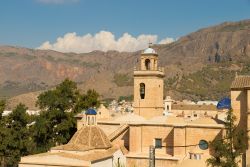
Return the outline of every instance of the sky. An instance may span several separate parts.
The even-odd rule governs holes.
[[[156,43],[170,43],[183,36],[202,28],[228,21],[237,21],[246,19],[250,19],[250,0],[0,0],[0,45],[8,45],[41,49],[50,49],[65,52],[89,52],[93,50],[103,50],[134,51],[144,48],[149,42]]]

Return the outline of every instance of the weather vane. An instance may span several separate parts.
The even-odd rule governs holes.
[[[152,45],[152,41],[151,43],[149,39],[148,46],[150,49]]]

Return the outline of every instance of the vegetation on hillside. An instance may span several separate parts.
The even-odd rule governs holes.
[[[128,95],[130,96],[121,96],[118,98],[118,102],[122,101],[123,100],[132,102],[133,100],[133,95]]]
[[[26,93],[39,90],[44,90],[40,83],[43,82],[48,86],[46,89],[50,88],[58,84],[64,77],[71,77],[78,82],[87,83],[80,86],[84,89],[88,89],[94,87],[92,82],[102,80],[106,78],[106,82],[95,82],[94,86],[100,88],[99,91],[103,96],[103,98],[117,98],[120,96],[127,96],[133,93],[131,85],[133,85],[132,72],[133,67],[138,63],[140,52],[106,52],[96,51],[84,54],[68,53],[63,53],[47,50],[37,50],[15,47],[2,46],[0,49],[0,71],[2,72],[0,76],[0,95],[7,98]],[[174,99],[180,100],[184,98],[191,100],[200,98],[205,99],[216,99],[226,94],[214,95],[215,92],[219,92],[222,90],[227,90],[229,83],[219,85],[218,91],[213,88],[212,93],[207,91],[205,82],[211,80],[211,76],[205,76],[201,82],[197,85],[191,86],[192,80],[196,81],[196,76],[202,76],[197,70],[201,71],[206,70],[216,73],[216,69],[211,70],[211,66],[221,71],[220,65],[227,62],[238,65],[239,61],[249,59],[250,51],[249,40],[248,35],[250,27],[250,20],[235,22],[230,22],[202,29],[198,31],[187,35],[170,44],[153,45],[154,49],[159,53],[159,66],[163,66],[166,70],[166,83],[170,86],[165,86],[167,91],[169,87],[175,88],[171,90],[181,92]],[[23,83],[15,87],[4,87],[6,81]],[[241,72],[241,69],[230,69],[230,68],[218,73],[235,73],[235,71]],[[188,86],[180,84],[182,79]],[[124,93],[125,86],[129,91]],[[212,81],[220,82],[220,80],[212,79]],[[231,76],[226,76],[229,82]],[[197,89],[197,94],[192,95],[189,93],[195,93]],[[167,79],[170,75],[173,79]],[[206,68],[208,64],[207,69],[200,69],[203,67]],[[217,77],[219,74],[212,74]],[[115,77],[110,79],[110,75]],[[91,76],[95,80],[90,80]],[[217,86],[212,83],[212,87]],[[119,87],[113,86],[114,83]],[[30,84],[33,86],[25,86]],[[176,95],[173,92],[172,96]]]
[[[226,62],[209,64],[198,71],[187,75],[177,75],[169,79],[165,80],[165,88],[167,91],[172,90],[176,91],[182,94],[184,98],[191,99],[195,101],[200,100],[218,100],[222,97],[229,96],[230,88],[231,84],[235,77],[236,73],[239,75],[243,74],[244,75],[250,75],[250,61],[239,62],[234,63]],[[238,67],[234,69],[232,66]]]
[[[38,91],[40,90],[44,90],[48,88],[49,87],[46,83],[42,82],[38,83],[32,82],[27,83],[23,83],[16,81],[12,81],[8,80],[1,84],[0,85],[0,99],[5,99],[21,94],[28,92]]]
[[[120,73],[115,73],[114,78],[114,82],[117,86],[121,87],[126,86],[132,86],[133,84],[133,80],[128,74]]]

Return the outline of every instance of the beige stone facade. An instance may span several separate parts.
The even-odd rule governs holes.
[[[161,69],[163,68],[158,67],[158,55],[155,51],[150,48],[149,48],[142,52],[140,62],[140,67],[135,69],[134,72],[134,112],[138,115],[142,116],[146,118],[151,118],[155,116],[161,116],[163,112],[163,96],[164,82],[163,84],[164,70]]]
[[[249,138],[250,134],[250,76],[236,76],[236,77],[232,84],[231,89],[231,99],[232,107],[233,111],[236,116],[238,125],[238,128],[243,129],[247,132]],[[248,148],[246,152],[246,165],[249,166],[250,166],[250,139],[248,139]]]
[[[175,115],[178,116],[182,116],[192,118],[198,117],[196,118],[207,117],[215,117],[221,113],[224,113],[224,111],[220,111],[216,109],[216,106],[212,105],[188,105],[182,104],[184,105],[176,104],[172,104],[172,106],[170,112]]]
[[[120,136],[118,135],[115,140],[119,143],[126,143],[126,148],[128,149],[126,164],[127,167],[145,167],[149,166],[149,147],[152,145],[157,146],[160,142],[160,147],[155,149],[155,163],[156,167],[163,167],[167,166],[171,167],[178,166],[185,166],[185,161],[190,159],[189,163],[205,165],[205,161],[210,155],[210,150],[201,150],[197,144],[202,140],[204,140],[209,142],[222,137],[224,126],[223,122],[215,118],[218,112],[215,106],[189,106],[181,106],[171,105],[168,109],[174,109],[176,113],[172,116],[164,116],[163,113],[164,109],[163,92],[164,84],[163,80],[164,72],[157,67],[158,60],[158,56],[156,52],[151,50],[145,50],[141,55],[140,67],[135,69],[134,74],[134,106],[135,110],[134,114],[126,115],[120,117],[114,120],[99,121],[98,126],[102,128],[105,133],[109,133],[110,140],[116,134],[118,134],[126,127],[128,127]],[[183,117],[175,117],[182,112],[184,108],[186,114],[194,114],[193,110],[200,116],[205,115],[194,120]],[[147,67],[146,59],[150,60],[150,65]],[[198,156],[201,160],[192,160]],[[168,105],[171,104],[171,100],[167,99]],[[109,132],[115,127],[114,132]],[[151,62],[156,62],[152,66]]]
[[[109,119],[110,117],[110,112],[102,103],[99,108],[97,110],[97,119],[100,120],[105,119]]]

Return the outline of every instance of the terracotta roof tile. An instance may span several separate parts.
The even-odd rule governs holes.
[[[234,81],[233,81],[231,85],[231,89],[241,89],[247,87],[249,87],[250,85],[250,76],[242,75],[241,76],[237,76]]]
[[[112,141],[121,134],[129,128],[129,125],[125,124],[122,125],[112,133],[108,136],[109,140]]]
[[[58,150],[66,150],[83,151],[95,149],[107,149],[111,147],[112,147],[111,143],[106,135],[103,131],[102,129],[101,129],[97,126],[85,126],[78,130],[67,144],[59,146],[53,148],[51,149]]]
[[[90,162],[96,161],[102,159],[108,158],[113,156],[114,152],[115,152],[120,148],[114,147],[112,147],[106,150],[100,151],[94,151],[94,150],[83,155],[79,154],[72,153],[68,152],[57,152],[53,153],[51,152],[43,153],[32,155],[30,155],[23,158],[27,158],[38,157],[43,157],[48,156],[46,157],[51,157],[55,155],[61,156],[62,157],[74,159],[88,161],[92,161]]]
[[[114,152],[118,150],[115,148],[110,148],[110,149],[103,151],[94,151],[90,153],[84,155],[80,155],[69,153],[64,152],[56,153],[57,154],[61,155],[65,157],[78,159],[81,160],[90,161],[92,162],[97,160],[104,159],[110,157],[112,157]]]
[[[177,104],[173,104],[172,106],[172,110],[211,110],[216,111],[217,109],[215,105],[185,105]]]

